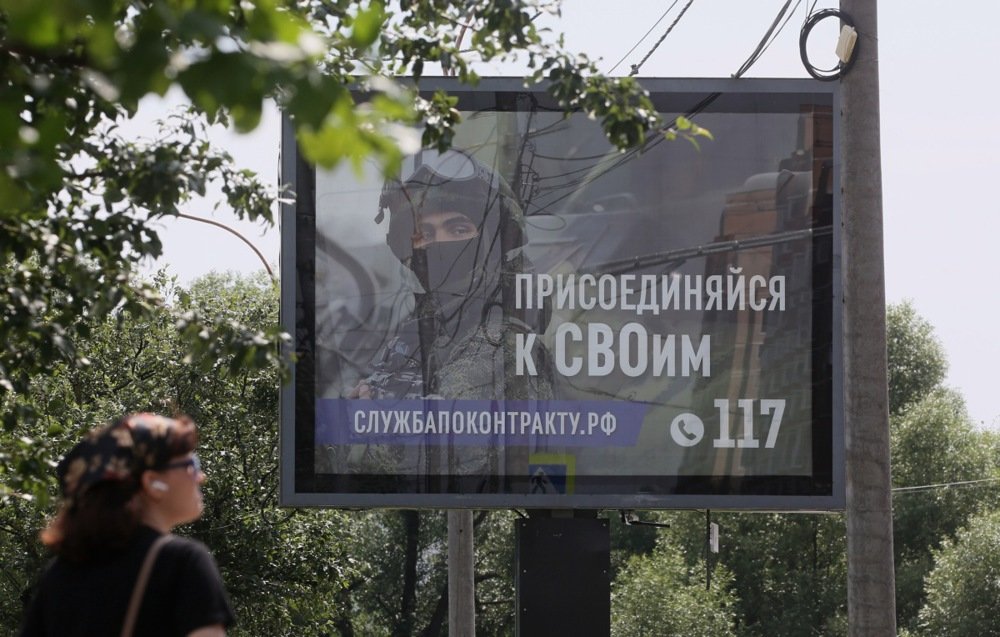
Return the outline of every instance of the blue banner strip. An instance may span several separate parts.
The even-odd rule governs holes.
[[[343,445],[374,444],[432,446],[516,446],[535,447],[542,444],[552,447],[634,447],[648,408],[642,404],[615,401],[502,401],[433,399],[413,400],[379,400],[317,399],[315,441],[317,445]]]

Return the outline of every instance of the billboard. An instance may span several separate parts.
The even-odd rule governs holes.
[[[449,80],[424,78],[421,89],[444,88],[457,97],[463,117],[449,152],[422,151],[406,159],[400,175],[385,180],[376,169],[319,171],[299,158],[288,121],[283,134],[283,178],[297,196],[282,212],[282,321],[295,340],[293,380],[281,390],[281,499],[287,505],[477,508],[718,508],[766,510],[826,510],[844,508],[840,325],[839,214],[836,86],[809,80],[645,80],[653,102],[668,121],[715,96],[696,119],[714,138],[696,143],[659,137],[624,153],[610,147],[597,123],[578,113],[564,115],[542,90],[525,90],[520,78],[484,79],[473,89]]]

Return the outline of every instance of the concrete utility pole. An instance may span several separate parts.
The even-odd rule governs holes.
[[[846,394],[846,459],[849,633],[852,637],[889,636],[896,635],[887,382],[879,94],[877,19],[877,0],[841,0],[841,9],[853,18],[859,37],[854,68],[843,77],[842,135],[845,291],[844,334]]]
[[[447,510],[448,528],[448,624],[450,637],[475,637],[475,620],[473,514],[472,510]]]

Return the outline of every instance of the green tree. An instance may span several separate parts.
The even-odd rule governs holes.
[[[516,593],[514,584],[515,540],[515,523],[518,515],[508,511],[483,511],[475,513],[475,560],[476,634],[483,637],[505,637],[514,634]]]
[[[369,566],[367,576],[349,583],[352,605],[361,612],[353,621],[354,630],[361,635],[384,635],[388,637],[430,636],[445,634],[447,617],[447,567],[446,522],[444,512],[411,511],[374,511],[358,515],[363,534],[354,545],[354,556]]]
[[[898,304],[890,304],[886,311],[887,347],[889,383],[889,413],[896,416],[909,406],[917,403],[931,391],[942,383],[947,371],[946,355],[929,322],[919,316],[909,300]]]
[[[182,531],[211,545],[241,620],[233,635],[329,635],[343,614],[338,596],[359,569],[367,567],[350,558],[359,519],[343,512],[277,509],[277,368],[234,364],[235,355],[192,354],[174,327],[175,312],[160,311],[135,315],[124,311],[108,317],[89,317],[87,337],[78,341],[79,352],[92,362],[84,367],[65,365],[33,380],[30,394],[25,397],[42,416],[29,429],[52,458],[62,454],[87,430],[125,412],[141,410],[183,411],[200,423],[200,451],[208,477],[205,489],[206,515]],[[12,632],[20,621],[24,593],[47,557],[35,537],[50,509],[54,488],[51,464],[44,470],[46,499],[8,498],[0,508],[0,620],[5,632]],[[218,322],[234,321],[263,328],[277,321],[276,291],[270,280],[212,276],[183,291],[163,279],[153,286],[182,314],[197,311]],[[14,435],[0,432],[1,449],[10,449]]]
[[[251,173],[236,169],[230,157],[206,144],[205,124],[230,121],[240,131],[255,128],[265,99],[276,99],[295,125],[301,150],[311,160],[328,168],[346,159],[358,167],[366,157],[374,157],[388,174],[398,167],[403,153],[424,146],[447,147],[458,116],[454,99],[441,92],[422,98],[416,87],[426,63],[436,62],[465,84],[477,81],[469,60],[491,61],[521,54],[535,83],[544,79],[561,108],[581,110],[599,119],[611,142],[624,148],[662,134],[672,137],[642,88],[631,78],[607,79],[586,56],[573,55],[533,24],[539,13],[559,13],[559,3],[540,0],[450,2],[405,0],[387,7],[381,0],[110,0],[105,2],[0,0],[0,200],[0,290],[0,414],[8,431],[37,417],[30,401],[21,400],[35,376],[47,374],[56,364],[87,365],[76,344],[84,318],[124,309],[134,314],[172,307],[134,276],[135,264],[161,253],[156,221],[178,214],[178,206],[217,183],[231,208],[245,218],[270,221],[276,197]],[[245,353],[250,362],[274,359],[279,330],[258,331],[233,323],[216,324],[196,314],[177,318],[190,350]],[[165,92],[180,87],[192,105],[186,113],[166,119],[159,132],[144,141],[124,137],[117,126],[134,115],[142,97]],[[6,489],[24,493],[38,486],[23,471],[8,463]],[[360,98],[347,89],[353,84],[367,90]],[[703,132],[685,123],[685,136]]]
[[[933,553],[978,511],[998,504],[996,488],[977,488],[980,484],[910,490],[914,487],[989,479],[997,476],[997,457],[995,453],[995,435],[975,429],[960,395],[951,390],[939,388],[892,419],[892,476],[894,486],[903,489],[894,494],[894,547],[897,577],[897,619],[899,626],[913,628],[924,597],[924,579],[933,567]]]
[[[612,588],[612,634],[616,637],[723,637],[735,634],[736,614],[735,597],[731,589],[732,581],[725,568],[716,568],[711,589],[706,588],[704,564],[699,562],[692,566],[685,563],[681,548],[662,534],[652,552],[632,557],[618,573]]]
[[[731,573],[739,599],[740,634],[758,636],[828,634],[846,634],[846,540],[843,515],[721,513],[714,516],[722,535],[719,560]],[[973,430],[957,394],[939,389],[947,367],[945,355],[928,322],[918,315],[910,303],[887,307],[889,390],[892,409],[894,486],[922,485],[991,475],[990,448],[984,445],[987,435]],[[897,575],[897,602],[901,627],[913,626],[922,598],[923,578],[931,568],[931,551],[981,505],[983,491],[940,490],[923,492],[899,492],[895,497],[895,536]],[[674,514],[668,518],[689,562],[703,555],[704,523],[702,515]]]
[[[329,635],[342,617],[338,599],[344,586],[364,566],[352,559],[354,537],[360,526],[356,517],[344,512],[300,509],[284,510],[277,508],[278,472],[277,418],[279,374],[275,366],[250,365],[239,355],[190,357],[185,364],[185,343],[166,328],[159,337],[171,343],[172,352],[150,357],[149,364],[154,367],[173,360],[179,362],[171,374],[162,376],[157,386],[169,388],[178,406],[204,426],[200,451],[210,478],[206,484],[206,513],[189,531],[213,549],[240,616],[239,635]],[[191,288],[175,293],[177,310],[199,312],[216,324],[232,321],[259,328],[277,324],[277,290],[265,276],[246,278],[215,274],[198,280]]]
[[[277,322],[277,290],[267,278],[211,275],[183,290],[162,278],[152,284],[173,309],[135,315],[125,312],[89,319],[87,334],[77,345],[91,363],[82,367],[66,365],[34,380],[29,400],[42,416],[28,428],[47,457],[58,457],[77,441],[83,432],[124,412],[138,410],[183,411],[200,423],[200,452],[208,477],[204,486],[206,507],[205,517],[181,530],[209,544],[219,564],[240,620],[233,635],[444,635],[447,629],[445,519],[441,513],[380,511],[364,512],[277,508],[278,368],[243,364],[237,353],[192,355],[173,326],[175,315],[196,312],[216,323],[234,321],[259,330]],[[36,538],[55,497],[51,466],[39,457],[44,498],[9,498],[0,504],[0,633],[13,632],[20,621],[26,591],[48,557]],[[513,629],[513,514],[503,512],[476,513],[478,632],[483,635],[510,635]],[[20,444],[12,433],[0,432],[0,449],[9,450]]]
[[[846,616],[846,539],[843,515],[827,515],[712,512],[712,521],[719,525],[720,543],[718,555],[713,558],[729,575],[735,595],[737,634],[756,637],[795,637],[814,634],[843,635],[846,631],[843,621]],[[704,569],[706,534],[704,512],[675,512],[659,518],[672,526],[668,532],[680,548],[688,567]]]
[[[389,6],[379,0],[111,0],[107,2],[0,0],[0,199],[0,290],[0,412],[4,426],[0,459],[0,517],[13,523],[7,538],[30,574],[42,556],[20,533],[37,527],[52,491],[50,463],[86,428],[130,409],[185,409],[203,422],[206,465],[218,476],[207,488],[213,522],[193,527],[216,546],[224,572],[233,578],[235,600],[263,591],[287,601],[250,614],[249,634],[276,634],[296,623],[326,629],[317,621],[325,599],[352,600],[347,583],[332,592],[316,582],[359,581],[350,568],[329,578],[330,553],[311,553],[318,545],[338,546],[340,527],[361,534],[388,522],[372,517],[278,512],[273,509],[274,468],[273,405],[277,383],[275,344],[286,338],[274,323],[212,299],[257,291],[222,281],[204,282],[189,292],[137,280],[135,265],[161,252],[155,224],[217,184],[231,209],[251,220],[270,221],[278,195],[205,141],[205,126],[220,121],[245,132],[257,126],[264,99],[275,99],[290,116],[306,158],[326,167],[373,157],[391,174],[406,150],[448,146],[458,116],[453,99],[441,92],[422,97],[416,88],[426,63],[435,62],[466,84],[477,81],[470,64],[522,55],[534,82],[544,80],[562,109],[583,111],[599,120],[611,143],[623,148],[663,135],[697,136],[705,131],[684,121],[671,131],[634,78],[604,79],[588,58],[573,54],[533,24],[539,13],[559,13],[559,3],[542,0],[443,2],[436,0],[402,0]],[[148,94],[162,95],[173,86],[184,92],[192,107],[167,119],[149,139],[128,139],[117,130]],[[345,635],[354,630],[349,607],[328,620]],[[433,542],[417,542],[418,564],[433,562]],[[403,593],[402,622],[421,607]],[[25,579],[9,572],[11,590],[21,588]],[[347,90],[353,84],[366,90],[361,98]]]
[[[927,600],[919,615],[919,634],[937,637],[962,637],[973,635],[980,637],[994,637],[1000,635],[1000,615],[996,611],[996,603],[1000,596],[1000,510],[972,517],[967,527],[960,531],[954,539],[945,541],[940,549],[934,553],[934,567],[926,581]]]
[[[751,636],[846,635],[846,541],[843,515],[717,513],[712,517],[719,524],[722,538],[718,560],[731,575],[736,598],[739,634]],[[908,487],[996,477],[998,436],[975,429],[957,392],[941,388],[947,366],[945,355],[930,326],[908,303],[888,307],[890,393],[894,487]],[[924,596],[924,579],[933,567],[933,553],[978,511],[996,507],[998,494],[992,482],[973,486],[896,492],[894,501],[899,628],[913,632]],[[678,512],[656,516],[672,526],[665,532],[679,548],[689,569],[695,568],[704,555],[704,514]],[[619,543],[615,563],[627,563],[629,555],[648,555],[649,547],[638,535],[629,542]]]
[[[338,627],[341,635],[428,636],[447,634],[447,566],[446,521],[444,513],[429,511],[371,511],[351,514],[356,527],[350,547],[351,558],[358,567],[346,581],[341,603],[351,610],[350,617],[344,617]],[[477,634],[487,637],[513,634],[514,629],[513,544],[514,514],[502,511],[490,512],[480,511],[475,514],[476,561],[475,565]]]
[[[892,474],[893,486],[898,489],[894,495],[894,551],[895,555],[897,623],[900,629],[915,630],[920,609],[925,598],[924,581],[933,566],[933,553],[978,511],[997,505],[996,490],[962,486],[950,487],[914,488],[996,477],[995,435],[977,429],[967,413],[963,399],[958,393],[942,386],[947,368],[946,356],[929,322],[918,314],[909,301],[887,307],[887,322]]]

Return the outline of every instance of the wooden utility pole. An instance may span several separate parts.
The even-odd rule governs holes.
[[[844,327],[846,402],[845,414],[848,564],[848,609],[849,633],[852,637],[895,636],[895,612],[886,347],[878,59],[877,0],[841,0],[841,10],[853,18],[859,37],[854,68],[842,78],[842,179],[844,232],[845,296]]]

